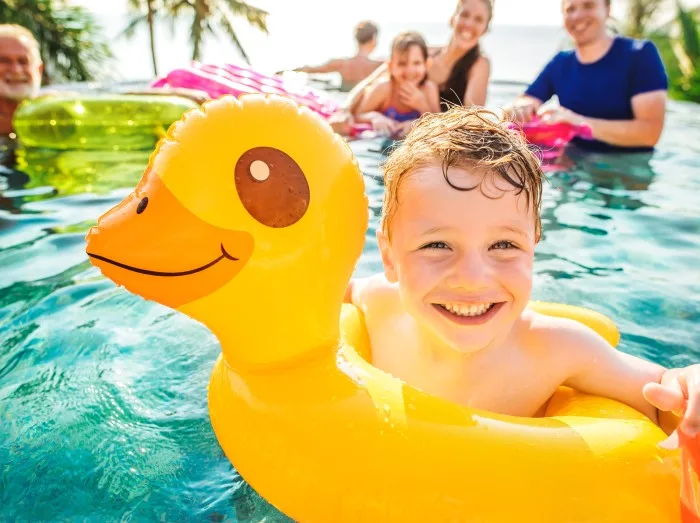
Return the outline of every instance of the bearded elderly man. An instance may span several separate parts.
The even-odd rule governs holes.
[[[19,103],[26,99],[35,97],[38,93],[40,88],[43,69],[43,64],[40,56],[38,43],[30,31],[18,25],[2,24],[0,28],[0,139],[13,133],[12,118]]]

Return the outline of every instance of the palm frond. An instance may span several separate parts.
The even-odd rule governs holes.
[[[262,9],[250,5],[239,0],[220,0],[223,4],[227,6],[231,13],[235,16],[246,18],[249,23],[266,34],[268,34],[267,22],[268,12]]]
[[[245,62],[250,65],[250,60],[241,43],[232,25],[231,21],[227,16],[223,16],[220,22],[220,25],[224,31],[228,36],[236,47],[240,53]]]
[[[138,26],[142,24],[147,22],[147,15],[142,15],[131,19],[127,25],[117,36],[119,37],[124,36],[128,38],[132,38],[133,37]]]
[[[682,46],[688,58],[695,69],[700,65],[700,36],[698,22],[693,12],[684,8],[679,0],[676,1],[678,12],[678,20],[680,28]]]
[[[39,43],[40,53],[45,65],[45,77],[73,81],[83,81],[92,79],[103,71],[107,61],[113,56],[101,35],[102,31],[88,10],[80,6],[71,5],[64,2],[52,2],[48,0],[0,0],[0,20],[7,23],[16,23],[25,27],[31,31]]]

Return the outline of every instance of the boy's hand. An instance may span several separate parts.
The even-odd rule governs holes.
[[[648,402],[661,411],[671,412],[681,417],[681,422],[678,428],[686,435],[692,438],[700,435],[700,365],[692,365],[685,368],[666,371],[662,377],[661,383],[649,383],[643,388],[643,393]],[[678,444],[678,436],[675,431],[661,446],[668,448],[676,448]]]

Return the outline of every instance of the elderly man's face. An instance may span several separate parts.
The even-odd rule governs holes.
[[[10,99],[18,102],[24,99],[34,97],[37,93],[41,84],[43,65],[32,50],[32,44],[24,38],[12,37],[0,37],[0,98]]]

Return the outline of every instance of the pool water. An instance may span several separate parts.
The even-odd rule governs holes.
[[[0,521],[88,520],[277,522],[289,520],[263,501],[237,474],[219,448],[207,415],[206,386],[219,349],[216,339],[205,328],[182,315],[118,289],[87,262],[83,236],[100,214],[119,202],[138,181],[151,153],[18,151],[19,170],[0,177]],[[543,237],[536,254],[534,298],[592,307],[614,318],[622,332],[621,349],[671,367],[700,361],[700,206],[700,105],[671,103],[663,139],[654,155],[603,156],[568,152],[544,190]],[[363,169],[371,208],[370,231],[356,275],[366,275],[382,269],[374,235],[382,199],[380,142],[353,142],[352,147]],[[493,86],[490,102],[499,105],[515,96],[515,87]]]

